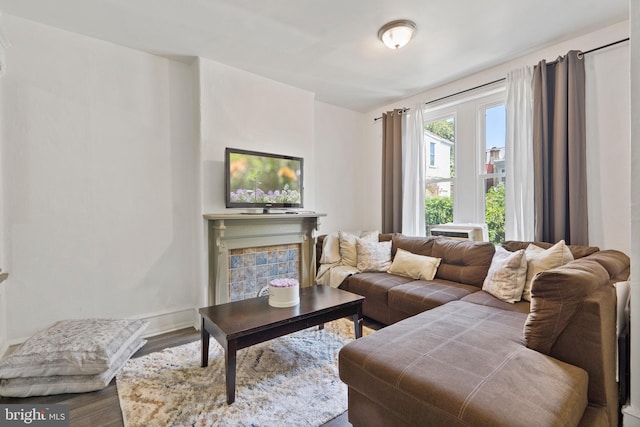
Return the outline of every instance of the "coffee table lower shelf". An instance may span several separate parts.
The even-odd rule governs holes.
[[[300,304],[294,307],[280,308],[270,307],[267,296],[201,308],[199,311],[202,319],[201,332],[202,345],[201,366],[205,368],[208,364],[209,339],[211,335],[225,350],[225,371],[227,403],[232,404],[235,400],[236,356],[238,350],[314,326],[323,327],[324,323],[344,317],[352,317],[354,324],[354,333],[356,338],[362,337],[362,304],[364,297],[348,292],[324,286],[314,286],[300,289]]]

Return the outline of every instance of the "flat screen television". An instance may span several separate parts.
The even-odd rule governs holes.
[[[271,208],[303,208],[303,169],[304,163],[303,158],[291,156],[237,149],[227,147],[225,151],[226,208],[262,208],[265,213]]]

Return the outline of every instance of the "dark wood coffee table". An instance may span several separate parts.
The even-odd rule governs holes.
[[[235,399],[236,355],[238,350],[304,329],[318,325],[322,328],[324,323],[348,316],[353,317],[355,337],[362,337],[362,303],[365,298],[359,295],[326,286],[312,286],[300,289],[300,304],[294,307],[282,308],[274,308],[269,305],[267,296],[233,302],[199,309],[202,320],[202,355],[201,366],[205,368],[208,364],[209,339],[212,335],[225,350],[225,368],[227,403],[232,404]]]

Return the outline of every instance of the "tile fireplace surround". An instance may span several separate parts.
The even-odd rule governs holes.
[[[258,283],[236,279],[243,278],[255,270],[250,268],[240,268],[240,262],[250,264],[256,257],[251,253],[262,253],[259,260],[262,262],[265,252],[267,257],[265,263],[269,261],[269,252],[281,257],[287,256],[286,265],[274,262],[271,273],[275,273],[279,277],[295,275],[299,278],[301,287],[314,285],[315,271],[315,250],[316,236],[319,224],[319,218],[327,214],[309,213],[295,214],[205,214],[203,219],[207,220],[209,277],[207,293],[209,305],[222,304],[232,300],[231,283],[240,292],[240,296],[234,294],[233,299],[241,299],[253,295],[257,292]],[[279,267],[280,271],[276,272],[272,270]]]
[[[300,251],[300,244],[290,244],[286,245],[278,245],[253,248],[233,249],[229,251],[229,262],[228,271],[230,300],[233,301],[255,297],[262,288],[268,285],[271,280],[278,278],[284,278],[299,279]]]

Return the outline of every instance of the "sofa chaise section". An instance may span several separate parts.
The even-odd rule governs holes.
[[[437,426],[490,426],[577,425],[587,405],[588,375],[584,370],[529,349],[522,343],[522,329],[528,316],[519,312],[499,310],[462,301],[455,301],[404,320],[344,347],[340,354],[340,376],[349,386],[349,420],[355,426],[397,425],[402,426],[430,425]]]

